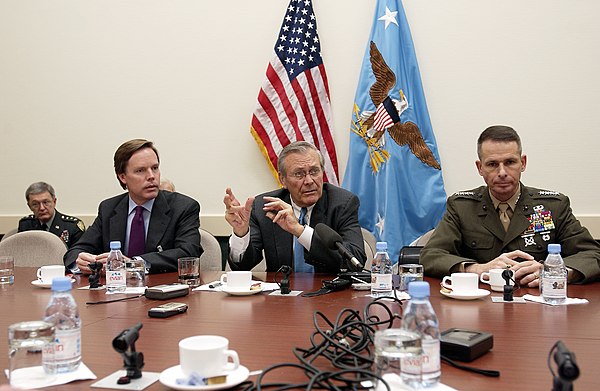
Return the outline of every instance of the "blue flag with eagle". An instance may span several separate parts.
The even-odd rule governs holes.
[[[401,248],[436,226],[444,213],[446,199],[438,151],[428,112],[409,26],[400,0],[378,0],[370,40],[366,50],[356,94],[351,126],[349,158],[342,186],[357,194],[360,199],[359,221],[362,226],[372,232],[378,240],[388,242],[388,252],[393,262],[397,261]]]

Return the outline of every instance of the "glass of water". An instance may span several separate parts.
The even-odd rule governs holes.
[[[142,288],[146,286],[145,277],[145,261],[141,259],[129,259],[126,263],[126,286],[136,288]]]
[[[389,385],[392,390],[410,390],[412,387],[419,388],[421,383],[421,361],[423,352],[420,335],[411,331],[400,329],[388,329],[375,332],[375,373]],[[378,379],[376,390],[378,391],[386,389],[385,385]]]
[[[200,260],[198,257],[187,257],[183,258],[178,258],[178,267],[179,283],[186,284],[193,288],[199,286],[200,284],[199,270]]]
[[[14,282],[14,258],[11,256],[0,256],[0,285],[4,285],[8,284],[12,285]]]
[[[399,266],[399,278],[400,280],[399,285],[399,290],[404,292],[408,292],[408,284],[413,281],[423,281],[423,265],[417,264],[403,264]]]

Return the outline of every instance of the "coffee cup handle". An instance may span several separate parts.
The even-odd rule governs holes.
[[[442,280],[442,286],[448,289],[452,289],[451,280],[451,276],[444,276]],[[447,281],[450,281],[450,283],[447,283]]]
[[[231,372],[237,370],[239,367],[239,358],[237,352],[233,350],[227,350],[226,349],[225,354],[228,358],[228,361],[225,367],[226,372]],[[229,360],[230,358],[231,360],[230,362]]]
[[[227,274],[222,274],[220,278],[221,283],[223,284],[227,284]]]
[[[39,268],[37,269],[37,273],[36,273],[39,280],[42,280],[41,274],[42,270],[43,269]]]
[[[484,283],[490,284],[491,282],[490,280],[490,276],[489,272],[483,272],[480,276],[480,281]],[[484,279],[484,276],[488,278],[486,279]]]

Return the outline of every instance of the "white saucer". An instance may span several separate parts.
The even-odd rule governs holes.
[[[482,298],[489,295],[490,291],[483,289],[477,289],[477,290],[465,292],[457,293],[451,292],[447,292],[440,290],[441,294],[448,297],[460,300],[472,300]]]
[[[212,385],[187,385],[177,384],[177,379],[184,378],[185,376],[181,370],[180,364],[164,370],[160,375],[159,380],[163,385],[176,390],[215,390],[231,388],[236,386],[246,380],[249,375],[249,370],[245,367],[241,365],[234,371],[227,375],[225,383]]]
[[[251,290],[249,289],[229,288],[225,286],[221,288],[222,291],[231,295],[239,296],[243,296],[252,295],[262,292],[263,288],[261,283],[260,289],[255,289]]]
[[[37,287],[44,288],[51,288],[52,284],[51,282],[43,282],[39,280],[33,280],[35,281],[31,281],[31,284]],[[76,280],[72,278],[71,281],[72,283],[76,282]]]

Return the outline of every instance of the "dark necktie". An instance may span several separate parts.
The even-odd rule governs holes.
[[[46,223],[42,223],[41,225],[41,229],[45,231],[48,231],[48,225]]]
[[[145,253],[145,234],[143,214],[143,206],[137,206],[135,214],[131,223],[129,241],[129,246],[127,255],[131,258]]]
[[[294,272],[313,272],[315,268],[311,265],[305,263],[304,256],[304,247],[298,242],[298,238],[294,236]],[[301,225],[306,225],[306,220],[307,208],[303,207],[301,210],[300,215],[298,220]]]

